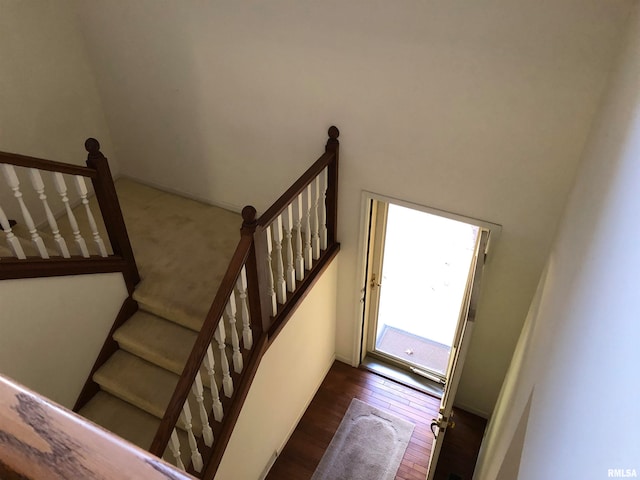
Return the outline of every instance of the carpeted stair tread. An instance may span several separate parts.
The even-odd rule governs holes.
[[[93,378],[104,390],[136,406],[158,418],[162,418],[178,380],[178,375],[145,361],[138,357],[122,350],[117,350],[101,368],[96,371]]]
[[[139,310],[122,326],[114,333],[114,338],[122,349],[132,354],[178,375],[181,374],[197,337],[194,331],[144,311]],[[216,366],[214,374],[218,387],[222,384],[222,375],[220,371],[220,353],[218,348],[213,348],[214,361]],[[210,387],[211,382],[204,366],[201,370],[201,379],[204,386]],[[227,346],[227,358],[232,359],[232,348]]]
[[[194,331],[168,321],[149,313],[139,310],[122,326],[115,332],[114,338],[119,344],[121,348],[150,362],[174,373],[180,374],[192,349],[197,336]]]
[[[199,331],[240,237],[241,216],[233,212],[141,185],[124,177],[116,182],[116,188],[121,201],[121,206],[142,280],[133,296],[143,309],[193,330]]]
[[[160,424],[160,420],[152,415],[104,391],[99,391],[78,413],[96,424],[125,439],[143,449],[148,450]],[[183,448],[181,452],[183,463],[188,464],[189,460],[189,452],[187,448]],[[188,440],[185,432],[179,430],[178,434],[182,445],[188,445]],[[164,454],[166,461],[175,464],[175,460],[169,451]]]
[[[149,448],[160,423],[160,419],[104,391],[99,391],[78,413],[97,424],[135,444],[145,450]]]
[[[160,419],[164,416],[165,411],[177,384],[179,376],[122,350],[117,350],[94,375],[93,380],[100,385],[102,389]],[[193,429],[195,434],[199,435],[202,429],[200,419],[198,415],[198,405],[191,394],[189,400],[193,418]],[[205,407],[210,411],[212,403],[210,391],[205,388],[204,393]],[[183,427],[182,420],[178,426]]]

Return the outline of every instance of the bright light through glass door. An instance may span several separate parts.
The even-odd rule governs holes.
[[[374,351],[407,363],[441,377],[445,375],[467,285],[479,228],[473,225],[408,208],[390,204],[388,208],[382,256],[382,274],[378,281],[380,288]]]

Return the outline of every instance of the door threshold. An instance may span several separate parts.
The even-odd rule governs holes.
[[[441,398],[443,393],[443,385],[411,372],[369,356],[366,356],[362,362],[360,367],[373,372],[381,376],[437,398]]]

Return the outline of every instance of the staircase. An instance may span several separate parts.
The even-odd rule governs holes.
[[[213,478],[264,352],[340,249],[336,241],[338,130],[331,126],[325,153],[258,219],[254,207],[245,207],[241,215],[145,186],[125,178],[113,182],[97,140],[87,140],[87,168],[0,152],[0,168],[20,207],[23,221],[12,229],[0,208],[0,220],[7,246],[0,246],[0,279],[121,271],[131,296],[125,300],[74,409],[79,414],[199,478]],[[45,223],[37,227],[22,196],[27,172],[47,214]],[[54,219],[39,172],[51,173],[66,214]],[[77,183],[80,203],[72,209],[66,187],[69,182]],[[91,177],[97,198],[93,201],[82,179]]]
[[[181,374],[239,238],[242,219],[238,214],[154,189],[126,179],[121,179],[115,184],[141,278],[133,296],[140,309],[113,334],[119,348],[93,375],[93,380],[101,390],[79,410],[80,414],[148,451]],[[201,435],[202,426],[196,415],[193,428],[196,436]],[[189,465],[189,452],[185,449],[183,463]],[[206,398],[210,408],[211,395],[208,391]],[[198,404],[193,404],[191,411],[198,412]],[[208,376],[204,376],[204,384],[209,387]],[[217,382],[220,386],[223,378],[219,373]],[[175,463],[175,459],[168,455],[167,460]]]

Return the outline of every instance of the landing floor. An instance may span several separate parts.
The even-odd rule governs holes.
[[[439,399],[404,386],[366,370],[353,368],[343,363],[336,361],[330,370],[307,410],[265,480],[309,480],[313,474],[341,421],[352,399],[356,398],[408,420],[416,425],[395,480],[425,480],[433,437],[430,431],[430,423],[437,413],[439,406]],[[453,471],[464,480],[471,480],[475,459],[484,428],[485,420],[460,410],[456,419],[459,423],[459,435],[455,436],[456,444],[451,446],[446,442],[436,478],[447,479]]]

